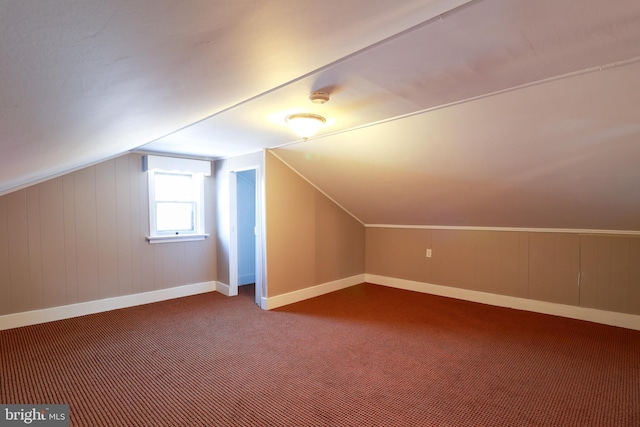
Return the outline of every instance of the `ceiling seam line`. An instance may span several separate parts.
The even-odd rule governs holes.
[[[345,129],[308,138],[309,140],[329,137],[387,123],[451,107],[519,90],[543,84],[606,70],[631,65],[640,61],[640,56],[629,59],[591,67],[576,71],[555,76],[516,86],[511,87],[480,95],[455,101],[389,118]],[[272,149],[281,148],[304,141],[302,140],[295,141],[286,143],[271,147]]]

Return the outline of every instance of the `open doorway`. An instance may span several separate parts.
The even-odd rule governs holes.
[[[262,187],[261,166],[256,166],[232,169],[230,175],[230,225],[229,260],[230,296],[235,295],[253,297],[254,302],[262,308],[266,307],[266,287],[264,275],[264,256],[262,232],[263,228],[262,211]]]
[[[237,245],[238,261],[237,265],[238,289],[238,295],[242,296],[255,295],[256,269],[256,169],[236,172],[237,212]]]

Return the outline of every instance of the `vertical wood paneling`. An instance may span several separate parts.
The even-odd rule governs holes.
[[[438,230],[387,228],[367,228],[366,233],[366,269],[367,273],[442,285],[526,298],[528,288],[528,278],[529,247],[528,232],[479,231],[467,230]],[[433,248],[433,254],[431,259],[425,257],[425,248]]]
[[[43,278],[42,269],[41,225],[40,224],[40,217],[39,186],[27,187],[27,212],[28,234],[29,260],[29,276],[30,298],[30,306],[32,310],[44,308]]]
[[[148,202],[147,179],[141,168],[141,156],[132,154],[112,160],[0,197],[0,315],[95,300],[102,298],[167,288],[192,283],[214,280],[216,272],[215,258],[214,203],[212,178],[207,178],[206,192],[207,231],[213,236],[202,242],[187,242],[149,245],[145,238],[148,233]]]
[[[629,237],[597,236],[581,236],[581,269],[580,302],[581,306],[596,308],[604,310],[635,313],[633,306],[634,288],[638,286],[635,270],[634,263],[640,263],[640,260],[635,253],[635,247],[640,239]]]
[[[432,237],[433,246],[432,269],[434,283],[448,286],[452,286],[467,289],[475,289],[478,287],[474,282],[475,268],[476,263],[475,258],[476,250],[475,233],[466,231],[456,230],[432,230]]]
[[[187,274],[185,267],[186,259],[185,261],[186,256],[185,252],[187,247],[187,242],[180,242],[182,243],[176,244],[177,248],[177,263],[178,267],[177,276],[178,284],[182,285],[188,283],[186,276]]]
[[[77,268],[78,286],[78,301],[82,302],[100,299],[98,267],[98,243],[96,201],[96,184],[95,167],[90,167],[74,173],[75,197],[74,203],[75,207],[76,231]]]
[[[205,270],[203,278],[194,282],[202,282],[215,280],[217,271],[217,262],[216,239],[217,241],[216,220],[215,185],[213,176],[204,178],[204,189],[205,193],[204,200],[206,208],[205,211],[205,232],[211,235],[202,243],[205,249],[205,263],[204,261]]]
[[[153,290],[164,289],[167,278],[164,273],[164,268],[166,267],[164,264],[165,257],[165,253],[167,248],[167,244],[155,244],[150,246],[153,248],[153,262],[154,268],[153,273],[155,277]]]
[[[143,237],[145,233],[142,227],[140,213],[140,202],[141,198],[140,191],[140,180],[144,175],[141,169],[141,157],[138,155],[130,155],[126,157],[129,163],[129,186],[131,229],[130,241],[132,249],[131,257],[132,283],[132,293],[139,293],[143,291],[142,285],[141,254],[144,244]]]
[[[178,282],[178,248],[176,244],[168,243],[164,244],[157,244],[154,253],[156,258],[155,263],[157,270],[156,289],[163,289],[175,286]]]
[[[629,252],[629,312],[635,314],[640,314],[640,238],[636,237],[630,239],[629,244],[630,249]]]
[[[7,202],[7,198],[0,196],[0,315],[11,313],[11,285],[10,274],[9,251],[8,223]]]
[[[621,312],[628,312],[629,284],[629,239],[611,237],[607,239],[609,246],[608,256],[609,272],[607,273],[609,282],[607,293],[607,306],[606,310]]]
[[[209,273],[211,266],[216,264],[216,260],[211,261],[211,245],[216,243],[209,237],[203,241],[189,242],[185,252],[185,257],[186,283],[194,283],[212,280],[211,277],[216,277]]]
[[[475,281],[476,271],[476,266],[477,244],[479,236],[485,233],[481,231],[472,231],[468,233],[464,233],[456,232],[457,247],[459,248],[460,253],[455,255],[459,261],[462,268],[459,268],[459,272],[460,282],[459,286],[466,289],[477,290],[482,290]]]
[[[9,253],[11,288],[11,304],[13,312],[18,312],[27,311],[31,308],[30,304],[29,283],[29,257],[28,234],[26,200],[26,190],[20,190],[7,195],[8,236],[10,252]]]
[[[133,291],[133,274],[132,249],[131,205],[129,159],[126,155],[115,160],[115,170],[116,220],[117,226],[116,230],[117,250],[118,290],[118,295],[130,295]]]
[[[366,248],[365,269],[367,273],[377,275],[392,277],[401,277],[393,275],[391,272],[394,265],[391,258],[388,253],[386,241],[385,237],[395,235],[391,233],[392,230],[380,228],[367,228],[365,231],[365,242]]]
[[[492,278],[494,282],[488,291],[493,293],[521,297],[526,297],[528,278],[528,237],[527,233],[519,232],[503,232],[495,231],[490,233],[493,237],[491,249],[492,260],[487,261],[492,264],[494,270],[494,274]]]
[[[178,285],[181,285],[179,273],[180,268],[180,264],[179,262],[180,258],[179,254],[181,246],[180,242],[179,244],[174,244],[166,245],[168,250],[166,254],[169,258],[167,260],[165,268],[165,273],[168,279],[164,286],[167,288]]]
[[[471,288],[478,291],[496,293],[498,289],[500,268],[500,250],[499,233],[491,231],[473,231],[472,234],[474,242],[474,257],[474,278],[470,280],[473,284]]]
[[[105,298],[118,296],[118,257],[116,195],[115,170],[115,161],[111,160],[96,165],[96,191],[98,252],[98,267],[100,298]]]
[[[157,288],[156,281],[161,279],[156,273],[155,252],[160,245],[154,245],[148,244],[145,240],[145,236],[150,235],[149,214],[148,177],[146,173],[137,173],[139,193],[140,195],[138,202],[140,222],[140,228],[138,237],[140,245],[142,282],[142,292],[152,291]]]
[[[193,242],[189,245],[190,249],[189,253],[192,260],[189,265],[191,272],[191,277],[188,279],[192,282],[204,282],[206,277],[212,277],[207,274],[207,263],[209,260],[207,254],[207,248],[208,244],[202,241],[198,242]]]
[[[580,243],[580,298],[579,305],[585,307],[596,308],[599,306],[597,294],[598,294],[598,240],[596,236],[581,236]]]
[[[603,308],[611,306],[611,290],[612,286],[611,281],[611,249],[610,242],[607,240],[598,239],[597,244],[597,254],[596,263],[597,274],[596,285],[596,298],[598,302],[598,306]]]
[[[528,297],[533,299],[552,300],[548,295],[547,289],[553,286],[553,279],[550,273],[552,269],[550,266],[553,254],[550,255],[546,252],[553,247],[553,235],[544,233],[546,234],[532,234],[530,237],[530,260]]]
[[[58,178],[39,184],[40,194],[40,219],[41,229],[42,261],[43,289],[44,307],[53,307],[67,304],[66,287],[66,263],[65,244],[63,183],[62,178]]]
[[[499,293],[523,298],[527,297],[529,274],[529,233],[522,232],[516,233],[501,233],[502,238],[501,243],[501,283],[498,289]]]
[[[579,305],[578,273],[579,269],[579,236],[570,234],[550,233],[531,233],[530,238],[530,253],[528,298],[570,305]]]
[[[449,277],[449,272],[453,270],[453,265],[455,261],[452,254],[455,253],[454,241],[449,238],[446,230],[432,230],[432,260],[431,265],[432,271],[433,283],[446,286],[456,286],[457,280],[454,278]]]
[[[194,283],[198,282],[197,278],[199,275],[198,267],[199,269],[199,258],[197,249],[198,249],[197,242],[185,242],[184,244],[182,258],[183,256],[183,263],[181,281],[186,284],[189,283]]]
[[[74,174],[63,175],[63,198],[64,220],[64,247],[65,257],[66,299],[68,304],[73,304],[78,302],[78,285],[77,262],[76,237],[75,200]]]
[[[365,232],[365,271],[372,274],[431,283],[433,282],[433,258],[426,258],[426,250],[434,247],[431,230],[392,229],[386,228],[367,228]],[[442,257],[440,252],[434,252],[434,257]]]

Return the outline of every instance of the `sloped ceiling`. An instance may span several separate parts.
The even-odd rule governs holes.
[[[365,224],[429,225],[617,230],[640,230],[640,91],[630,88],[640,88],[640,63],[633,64],[536,85],[405,118],[317,139],[276,150],[277,154]]]
[[[390,0],[308,1],[206,1],[142,0],[134,2],[61,0],[56,2],[0,2],[0,145],[0,192],[137,148],[145,151],[218,158],[270,149],[365,224],[640,230],[640,3],[635,0],[443,0],[395,2]],[[295,112],[315,112],[328,118],[328,124],[315,138],[299,142],[284,124],[285,115]],[[309,104],[306,96],[316,89],[331,93],[329,104]]]
[[[311,1],[307,0],[134,0],[67,0],[45,1],[0,0],[0,193],[57,174],[126,152],[260,95],[418,24],[468,0],[348,0]],[[240,150],[225,151],[234,143],[222,142],[222,150],[207,147],[220,143],[205,135],[202,146],[188,151],[179,147],[170,151],[194,154],[222,156],[261,149],[265,144],[251,144]],[[231,141],[236,137],[225,129],[222,134]]]

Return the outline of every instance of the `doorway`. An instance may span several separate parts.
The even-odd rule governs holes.
[[[262,182],[260,165],[230,171],[230,205],[231,209],[230,222],[231,228],[229,257],[230,295],[252,296],[255,303],[262,308],[266,307],[266,294],[264,272],[264,256],[262,232],[263,228],[262,213]]]
[[[256,281],[256,170],[252,169],[236,173],[237,209],[237,237],[238,261],[237,265],[238,271],[238,291],[239,295],[246,295],[249,291],[240,288],[254,288]]]

